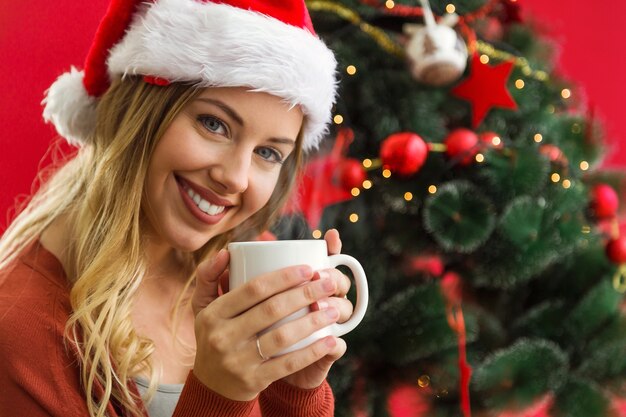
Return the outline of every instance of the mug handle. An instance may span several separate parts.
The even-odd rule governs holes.
[[[367,308],[369,296],[367,279],[363,268],[357,260],[351,256],[344,254],[329,255],[329,262],[331,267],[335,267],[341,265],[347,266],[352,272],[356,285],[357,295],[356,304],[354,308],[353,313],[349,320],[344,323],[336,323],[330,326],[330,333],[337,337],[341,336],[351,331],[361,322],[365,315]]]

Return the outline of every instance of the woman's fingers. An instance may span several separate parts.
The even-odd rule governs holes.
[[[262,335],[258,336],[259,342],[264,355],[271,357],[276,355],[288,348],[310,336],[315,332],[336,322],[339,318],[339,311],[332,306],[324,310],[312,312],[294,320],[290,321],[270,330]]]
[[[217,300],[219,313],[220,318],[233,318],[239,316],[243,313],[270,298],[281,293],[310,281],[313,275],[313,271],[310,266],[304,265],[285,268],[259,276],[239,287],[234,289]]]
[[[327,357],[340,358],[345,350],[345,342],[341,339],[331,336],[326,336],[306,347],[277,357],[262,363],[259,369],[272,380],[278,380],[301,371],[306,368]],[[320,373],[320,381],[314,381],[312,388],[320,384],[326,376],[327,371]],[[329,367],[326,359],[323,364]],[[335,360],[331,360],[331,365]]]
[[[339,236],[339,232],[335,229],[329,229],[325,234],[324,238],[327,242],[328,252],[329,255],[337,254],[341,253],[342,243]]]
[[[198,267],[196,273],[196,286],[192,298],[192,306],[195,316],[209,304],[217,299],[219,295],[219,288],[221,278],[225,272],[229,262],[229,253],[225,250],[220,250],[214,258],[202,262]]]
[[[240,326],[245,337],[251,337],[255,334],[264,330],[299,310],[305,309],[301,315],[305,315],[310,305],[315,304],[318,300],[329,297],[337,291],[337,284],[327,273],[322,273],[322,279],[311,281],[299,286],[275,295],[253,307],[243,314],[234,319],[234,324]]]

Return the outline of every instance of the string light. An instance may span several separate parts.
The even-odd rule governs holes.
[[[488,55],[484,54],[482,54],[479,59],[482,64],[488,64],[490,59]]]
[[[566,179],[564,180],[563,180],[562,184],[563,188],[568,189],[572,186],[570,185],[572,185],[570,180]]]
[[[362,185],[364,189],[370,189],[372,187],[372,183],[371,180],[365,180]]]
[[[388,169],[384,169],[382,172],[383,177],[386,178],[390,178],[391,176],[391,171]]]
[[[362,164],[364,167],[365,168],[370,168],[372,165],[372,160],[370,159],[364,159],[362,163]]]
[[[385,2],[385,6],[389,9],[391,9],[395,7],[395,2],[392,0],[388,0]]]
[[[434,185],[430,185],[428,188],[428,192],[431,194],[435,194],[437,191],[437,187]]]
[[[413,194],[410,192],[406,192],[404,195],[404,199],[407,201],[411,201],[413,198]]]
[[[484,162],[485,158],[483,154],[481,153],[477,153],[475,157],[476,162],[480,163]]]
[[[351,195],[354,197],[356,197],[360,195],[360,189],[356,187],[355,187],[351,189]]]
[[[581,161],[579,166],[582,171],[586,171],[588,170],[590,166],[588,162],[586,161]]]
[[[342,115],[335,115],[333,119],[334,123],[338,125],[342,123],[344,119]]]
[[[351,75],[355,75],[357,71],[356,67],[353,65],[348,65],[346,69],[347,74]]]
[[[451,14],[454,13],[455,13],[456,9],[455,5],[453,4],[447,4],[446,8],[446,12]]]
[[[492,139],[492,144],[497,147],[498,146],[502,143],[502,141],[500,137],[496,136],[495,135]]]
[[[521,68],[523,74],[529,77],[542,81],[546,81],[549,79],[547,72],[539,70],[533,70],[525,58],[516,56],[508,52],[498,50],[492,45],[483,41],[476,41],[475,43],[477,51],[490,57],[502,61],[512,61],[516,67]]]
[[[312,233],[313,238],[318,239],[322,237],[322,232],[319,230],[314,230]]]
[[[358,214],[354,213],[352,213],[351,215],[350,213],[349,220],[350,222],[354,223],[358,222],[359,218]]]
[[[515,82],[515,87],[518,89],[523,89],[525,85],[524,81],[521,79],[517,79]]]
[[[551,178],[552,182],[557,183],[559,182],[561,177],[560,176],[558,173],[553,173],[551,176]]]
[[[567,99],[571,97],[571,90],[570,90],[566,88],[561,91],[561,96],[565,99]]]
[[[538,133],[534,135],[534,141],[537,143],[541,143],[543,139],[543,138],[542,134]]]

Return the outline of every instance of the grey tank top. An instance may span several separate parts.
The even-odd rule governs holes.
[[[158,387],[151,401],[146,406],[146,408],[150,417],[171,417],[181,394],[184,384],[160,384]],[[140,378],[136,378],[135,381],[141,396],[147,391],[148,383],[146,380]]]

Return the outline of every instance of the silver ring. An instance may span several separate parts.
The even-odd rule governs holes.
[[[260,344],[260,340],[258,336],[256,338],[256,343],[257,351],[262,360],[265,361],[269,360],[270,358],[265,356],[262,351]]]

